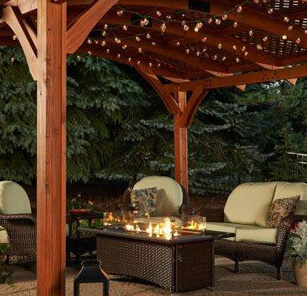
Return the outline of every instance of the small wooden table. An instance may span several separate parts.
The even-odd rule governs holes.
[[[214,240],[217,239],[233,237],[235,234],[228,233],[208,231],[204,234],[182,235],[169,240],[163,238],[151,237],[145,234],[128,233],[123,230],[100,229],[88,228],[80,228],[81,231],[86,231],[97,235],[97,259],[101,261],[101,265],[103,270],[110,274],[128,276],[151,282],[172,292],[181,292],[206,288],[214,289],[215,285],[214,274],[215,274],[214,263]]]

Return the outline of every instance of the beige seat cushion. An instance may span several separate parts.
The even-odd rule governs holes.
[[[18,184],[14,182],[10,181],[0,181],[0,214],[31,214],[31,208],[29,199],[27,194],[23,188]]]
[[[159,224],[164,222],[165,218],[166,217],[150,217],[146,218],[136,218],[135,217],[134,222],[139,223],[149,224],[150,222],[155,225]],[[182,220],[180,218],[176,217],[170,217],[171,222],[174,223],[177,227],[181,227],[182,225]]]
[[[166,216],[179,215],[179,210],[183,202],[183,194],[181,186],[174,180],[168,177],[160,176],[150,176],[144,178],[139,181],[134,185],[133,189],[143,189],[148,188],[157,187],[157,204],[156,202],[157,216],[161,217]]]
[[[215,222],[207,222],[207,230],[216,231],[226,232],[235,234],[236,237],[228,238],[228,240],[240,242],[247,242],[265,244],[275,244],[276,242],[277,229],[248,225],[244,225],[235,223]]]
[[[7,232],[1,225],[0,227],[0,244],[9,244],[9,237]]]
[[[266,227],[266,222],[268,210],[272,202],[277,182],[267,182],[265,183],[247,183],[240,185],[233,190],[228,199],[224,210],[225,218],[225,222],[236,223],[248,225],[256,225]]]
[[[232,223],[218,222],[207,222],[207,228],[205,229],[212,231],[216,231],[223,232],[232,233],[236,234],[237,228],[244,226],[241,224]],[[227,238],[227,240],[234,241],[236,240],[236,237],[230,237],[232,238]],[[247,225],[244,227],[251,229],[255,227],[256,226]]]
[[[247,242],[265,244],[272,244],[272,245],[276,244],[277,232],[277,228],[273,228],[257,227],[252,229],[244,227],[240,227],[242,228],[237,228],[236,235],[236,241],[239,242]]]

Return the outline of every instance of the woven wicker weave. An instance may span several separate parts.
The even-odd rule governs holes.
[[[291,217],[280,224],[277,230],[277,240],[276,245],[269,245],[253,243],[243,242],[235,242],[227,240],[217,240],[215,243],[215,253],[229,258],[236,262],[236,271],[238,268],[238,262],[252,260],[261,261],[269,264],[277,268],[277,279],[281,279],[281,270],[283,263],[287,240],[290,228],[292,224],[296,219],[295,217]],[[209,221],[216,222],[224,222],[223,210],[220,210],[220,214],[216,212]]]
[[[101,264],[103,270],[110,274],[124,275],[148,281],[166,289],[172,292],[180,292],[193,290],[208,287],[214,287],[214,269],[213,240],[209,240],[196,242],[188,242],[176,244],[163,244],[145,240],[140,241],[133,239],[122,238],[99,235],[97,237],[97,257]]]
[[[28,214],[15,214],[11,215],[0,215],[0,225],[4,227],[8,233],[10,241],[10,247],[7,253],[8,256],[12,255],[25,256],[36,256],[36,232],[35,221],[33,216]]]

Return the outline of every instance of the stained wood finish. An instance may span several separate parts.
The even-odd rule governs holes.
[[[97,0],[92,4],[88,10],[79,17],[71,24],[69,26],[67,33],[67,53],[74,53],[82,44],[91,31],[100,19],[109,11],[112,6],[116,4],[120,0]]]
[[[37,78],[37,72],[38,68],[37,63],[37,52],[36,45],[32,38],[32,37],[29,33],[26,21],[24,19],[18,7],[8,7],[3,10],[3,18],[5,21],[15,33],[23,49],[25,56],[27,60],[30,72],[34,80],[38,79]]]
[[[38,5],[38,59],[39,63],[38,76],[37,122],[37,208],[38,212],[37,219],[37,296],[65,296],[66,230],[66,140],[66,25],[66,3],[56,5],[49,0],[39,0]]]
[[[174,141],[175,163],[175,180],[180,184],[188,191],[189,187],[188,164],[188,131],[186,127],[181,127],[180,120],[181,122],[181,113],[179,113],[174,115]],[[178,88],[175,94],[177,98],[178,102],[181,112],[186,108],[187,100],[187,92],[180,92]]]
[[[230,87],[234,86],[239,83],[245,84],[258,83],[262,83],[272,81],[284,80],[287,79],[299,78],[307,76],[307,65],[299,66],[277,70],[272,71],[268,70],[250,73],[233,76],[229,76],[221,78],[217,77],[212,78],[204,80],[187,82],[179,83],[180,91],[190,91],[194,89],[196,85],[201,85],[205,88],[209,89]],[[168,88],[171,89],[176,86],[169,85]]]
[[[162,100],[170,113],[172,114],[176,114],[180,112],[180,108],[177,102],[176,101],[169,92],[165,90],[163,85],[160,81],[157,76],[148,72],[148,70],[141,66],[137,66],[136,69],[140,74],[140,75],[144,77],[156,91],[159,95]]]
[[[183,128],[189,128],[192,123],[194,116],[197,111],[197,109],[205,97],[208,93],[208,90],[203,88],[202,86],[196,86],[191,97],[190,98],[186,107],[185,107],[180,119],[180,126]]]

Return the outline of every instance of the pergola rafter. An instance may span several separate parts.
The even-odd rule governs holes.
[[[307,0],[290,0],[285,4],[277,0],[270,0],[264,5],[252,1],[200,0],[66,0],[0,0],[0,44],[8,46],[22,46],[32,75],[37,82],[37,120],[38,124],[37,151],[37,201],[38,217],[37,222],[38,238],[37,260],[38,282],[38,296],[65,296],[65,223],[66,201],[66,55],[71,53],[95,55],[132,66],[153,86],[174,118],[175,179],[188,190],[188,129],[200,104],[211,89],[236,86],[243,90],[249,84],[281,80],[286,80],[295,85],[297,78],[307,76],[307,27],[305,23],[307,12]],[[150,35],[138,42],[135,37],[140,34],[146,36],[149,31]],[[102,47],[98,42],[107,41],[108,46]],[[127,45],[127,49],[122,48],[123,43]],[[120,30],[124,25],[127,30]],[[177,46],[178,41],[182,47]]]

